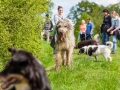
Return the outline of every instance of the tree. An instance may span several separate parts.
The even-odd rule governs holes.
[[[79,19],[78,18],[76,23],[75,26],[75,37],[77,38],[79,31],[79,27],[81,23],[82,20],[85,20],[86,22],[87,18],[90,18],[93,23],[93,18],[85,12],[84,11]]]
[[[35,57],[39,57],[41,47],[40,43],[41,44],[39,37],[40,30],[43,28],[39,26],[42,22],[43,24],[43,18],[42,14],[48,12],[50,12],[51,8],[53,5],[53,3],[49,0],[0,0],[0,54],[0,60],[6,61],[8,58],[9,54],[7,50],[8,47],[18,48],[20,49],[24,49],[31,52],[37,56]]]

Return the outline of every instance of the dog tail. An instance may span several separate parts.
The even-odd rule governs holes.
[[[108,48],[112,49],[110,48],[113,48],[113,42],[109,41],[107,41],[106,44],[108,47]]]

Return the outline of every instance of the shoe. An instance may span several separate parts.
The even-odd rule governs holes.
[[[115,54],[115,51],[112,51],[111,54]]]

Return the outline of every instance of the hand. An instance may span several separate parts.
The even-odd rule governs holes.
[[[114,32],[115,31],[111,31],[110,34],[113,34]]]
[[[110,32],[110,29],[108,29],[107,32]]]

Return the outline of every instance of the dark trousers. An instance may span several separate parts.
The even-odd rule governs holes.
[[[86,40],[92,40],[91,35],[92,34],[86,34]]]
[[[85,40],[85,34],[80,34],[80,38],[82,42],[83,41]]]

